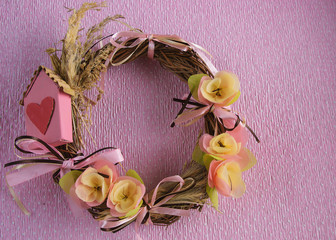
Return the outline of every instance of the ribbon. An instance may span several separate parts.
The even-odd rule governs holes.
[[[148,34],[130,31],[125,31],[121,32],[118,32],[113,35],[110,40],[111,44],[116,47],[115,54],[118,49],[125,48],[132,48],[136,47],[134,51],[124,60],[116,64],[110,63],[115,66],[120,65],[127,61],[147,39],[149,43],[148,48],[148,57],[153,60],[154,54],[155,45],[154,41],[159,42],[178,49],[182,51],[186,51],[191,48],[188,43],[179,37],[175,35],[160,35]],[[128,42],[132,40],[136,40],[129,45],[125,45]],[[121,38],[126,38],[120,43],[118,43],[117,40],[123,39]],[[111,58],[112,59],[114,54],[113,54]]]
[[[91,164],[92,164],[98,160],[105,160],[110,161],[114,164],[116,164],[123,161],[123,157],[120,150],[112,147],[103,148],[98,150],[86,157],[78,156],[74,158],[66,159],[64,157],[56,148],[37,138],[29,136],[22,136],[15,139],[15,148],[21,152],[26,153],[34,154],[38,155],[32,159],[31,157],[19,157],[26,160],[22,160],[16,161],[5,164],[5,167],[16,165],[19,165],[13,169],[18,171],[7,174],[6,178],[8,183],[11,187],[22,183],[56,170],[60,169],[61,178],[64,175],[66,170],[71,169],[80,169]],[[101,152],[105,150],[110,150],[102,153]],[[25,167],[21,168],[23,164]]]
[[[188,126],[192,124],[210,112],[214,112],[212,113],[219,119],[236,119],[236,124],[234,125],[238,125],[240,121],[238,115],[233,112],[232,111],[230,107],[223,107],[217,106],[214,104],[210,104],[196,101],[195,99],[184,96],[183,99],[172,98],[174,102],[179,102],[185,105],[187,110],[186,110],[178,115],[174,121],[175,124],[179,125]],[[224,125],[222,126],[228,131],[232,131],[234,128],[233,129],[227,128],[226,129]]]
[[[14,145],[17,150],[23,153],[32,154],[36,155],[32,157],[24,157],[17,155],[19,158],[24,159],[5,164],[4,167],[16,166],[11,171],[6,174],[6,178],[7,184],[12,195],[22,211],[29,215],[29,212],[24,207],[13,191],[12,187],[56,170],[60,170],[60,174],[61,178],[69,169],[80,169],[94,163],[99,160],[106,160],[116,164],[124,160],[122,155],[120,149],[109,147],[103,148],[98,150],[86,157],[79,155],[73,158],[67,159],[54,147],[48,144],[42,140],[31,136],[21,136],[17,138],[16,137]],[[107,150],[109,151],[102,152],[102,151]]]
[[[148,39],[148,52],[147,54],[150,59],[154,59],[155,42],[161,43],[174,48],[178,49],[182,51],[194,50],[208,67],[211,73],[213,74],[217,72],[217,70],[208,58],[206,57],[205,53],[211,56],[210,53],[200,46],[196,44],[186,41],[176,35],[169,35],[149,34],[131,31],[124,31],[113,34],[110,40],[111,44],[116,47],[112,54],[110,58],[111,65],[116,66],[120,65],[128,61],[135,53],[142,44]],[[113,58],[117,51],[123,48],[135,48],[126,58],[116,63],[113,63]],[[125,45],[129,43],[129,45]]]
[[[181,99],[173,98],[174,102],[179,102],[183,104],[182,110],[185,108],[188,108],[186,111],[180,111],[178,115],[171,125],[173,128],[175,124],[184,126],[188,126],[192,124],[210,112],[212,112],[219,122],[224,130],[224,132],[229,131],[233,131],[240,123],[244,127],[246,127],[253,136],[258,143],[261,142],[253,130],[248,126],[245,119],[241,119],[239,115],[231,110],[230,106],[224,107],[220,107],[213,104],[208,104],[208,105],[192,100],[188,96],[187,98]],[[225,126],[223,119],[224,120],[235,120],[233,126],[229,127]],[[192,105],[194,107],[189,108],[188,107]]]
[[[102,230],[112,230],[113,232],[117,232],[135,220],[136,222],[135,227],[138,238],[140,238],[138,234],[138,230],[140,225],[146,218],[145,224],[154,224],[151,220],[150,215],[152,213],[171,215],[178,216],[189,216],[190,213],[189,210],[171,208],[161,206],[165,204],[178,193],[186,191],[193,187],[195,183],[193,179],[191,178],[193,180],[192,184],[185,189],[181,190],[185,182],[180,176],[176,175],[162,179],[159,183],[154,190],[152,196],[151,201],[148,201],[148,194],[145,195],[143,199],[144,201],[144,206],[140,208],[138,212],[133,216],[126,218],[121,219],[113,217],[105,220],[100,221],[100,225]],[[161,197],[157,199],[157,193],[160,185],[166,182],[174,182],[179,183],[172,192]],[[148,218],[146,219],[147,214],[149,214]]]

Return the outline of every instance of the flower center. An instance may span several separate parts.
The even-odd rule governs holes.
[[[225,148],[225,145],[220,141],[218,141],[218,145],[221,147]]]
[[[122,200],[127,200],[128,199],[128,195],[127,194],[126,195],[124,191],[125,189],[124,187],[123,189],[122,196],[123,194]]]
[[[211,92],[215,93],[216,96],[221,96],[221,92],[219,92],[223,89],[220,88],[218,88],[216,89]]]
[[[241,145],[241,143],[237,143],[236,141],[230,134],[226,133],[223,133],[219,135],[214,137],[210,140],[208,150],[210,154],[229,155],[235,155],[239,153]]]

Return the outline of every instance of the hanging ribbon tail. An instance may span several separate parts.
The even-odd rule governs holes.
[[[204,115],[211,109],[211,105],[208,105],[208,106],[197,109],[193,109],[186,111],[185,111],[177,117],[174,121],[175,124],[179,125],[183,125],[183,124],[187,126],[193,123],[192,121],[194,120],[198,121],[197,120]]]
[[[6,175],[6,179],[8,183],[8,185],[12,187],[22,183],[33,179],[43,175],[54,171],[60,168],[60,166],[51,164],[32,164],[32,166],[21,168],[14,172],[11,172]]]
[[[219,107],[215,107],[213,111],[214,115],[219,118],[224,119],[237,119],[237,117],[235,113],[234,113],[229,109],[227,109]]]
[[[190,214],[190,210],[176,209],[165,207],[154,207],[148,212],[153,213],[162,214],[178,216],[189,216]],[[139,229],[142,222],[146,216],[146,215],[148,211],[144,206],[139,212],[136,220],[135,227],[135,228],[137,239],[142,240],[141,236],[139,234]],[[150,216],[147,221],[147,223],[152,224],[153,224],[150,218]]]
[[[75,192],[75,186],[74,183],[70,189],[69,194],[66,194],[64,191],[64,195],[68,202],[68,205],[71,211],[75,217],[80,217],[84,215],[84,211],[83,210],[88,208],[88,206],[83,203],[77,196]]]
[[[142,240],[142,239],[139,234],[139,228],[146,215],[148,211],[146,207],[143,207],[139,212],[137,217],[136,219],[135,228],[137,239]],[[150,217],[147,219],[150,220]]]
[[[148,51],[147,55],[149,59],[150,58],[152,61],[154,58],[155,44],[152,39],[151,37],[147,39],[149,40],[148,47]]]
[[[115,233],[116,232],[120,230],[135,220],[141,211],[141,209],[138,213],[131,217],[121,219],[112,217],[111,219],[103,220],[99,221],[100,227],[103,230],[111,231]]]
[[[8,184],[7,179],[6,180],[6,184],[14,200],[20,209],[25,215],[30,216],[31,214],[23,204],[20,200],[18,196],[16,194],[13,188]]]

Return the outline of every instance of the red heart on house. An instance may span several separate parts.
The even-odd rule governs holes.
[[[48,128],[54,112],[55,100],[51,97],[47,97],[42,100],[41,104],[33,103],[28,104],[26,111],[27,114],[32,123],[36,126],[44,136]]]

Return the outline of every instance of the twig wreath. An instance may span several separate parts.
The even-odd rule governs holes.
[[[6,175],[8,186],[16,202],[25,213],[29,214],[14,192],[12,187],[47,173],[53,172],[53,179],[67,194],[70,208],[75,214],[78,210],[87,209],[95,219],[99,221],[101,230],[117,232],[135,221],[136,230],[140,224],[171,225],[182,216],[188,216],[191,209],[201,210],[209,198],[213,207],[218,209],[218,193],[225,196],[241,197],[245,191],[245,185],[242,179],[242,172],[251,168],[256,162],[255,156],[245,147],[248,137],[248,130],[259,141],[257,137],[242,118],[229,107],[238,99],[240,92],[240,82],[235,74],[224,71],[217,71],[206,56],[207,52],[202,47],[186,41],[175,35],[162,35],[146,34],[137,29],[132,28],[122,21],[123,17],[119,15],[108,17],[98,24],[87,30],[85,43],[80,42],[80,23],[87,10],[99,10],[104,4],[84,3],[79,10],[72,9],[68,30],[64,39],[60,59],[57,55],[58,50],[54,48],[48,49],[53,67],[53,71],[41,66],[35,73],[20,102],[25,107],[25,114],[27,135],[16,138],[15,147],[19,152],[34,155],[28,156],[17,155],[21,160],[8,163],[4,167],[14,167]],[[159,61],[162,67],[172,72],[189,85],[190,93],[181,98],[172,99],[182,106],[171,126],[180,125],[189,126],[203,117],[205,122],[204,133],[200,135],[191,158],[182,174],[165,178],[151,191],[146,190],[144,183],[136,171],[130,169],[122,177],[117,167],[124,159],[119,149],[110,147],[100,149],[85,157],[81,152],[85,145],[83,138],[84,130],[90,126],[91,110],[96,101],[89,98],[85,93],[91,89],[98,89],[97,102],[103,94],[104,74],[108,65],[116,66],[130,62],[147,54],[149,58]],[[116,21],[126,25],[131,29],[104,37],[100,34],[109,21]],[[101,44],[105,39],[110,39],[106,45]]]

